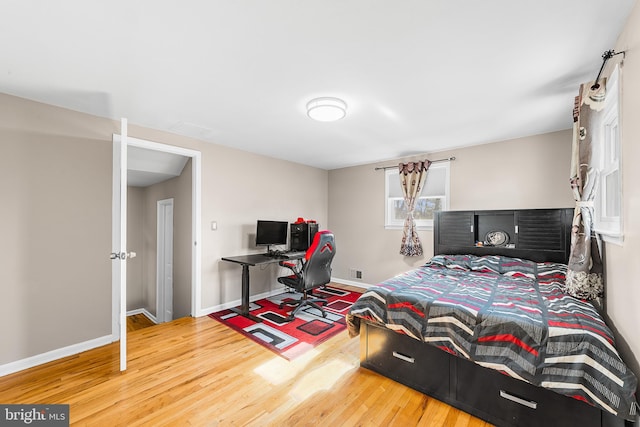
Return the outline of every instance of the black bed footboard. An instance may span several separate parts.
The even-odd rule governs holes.
[[[361,366],[374,371],[498,426],[531,427],[571,426],[588,427],[625,427],[624,420],[582,402],[510,377],[499,372],[457,357],[407,336],[362,321],[360,334]]]

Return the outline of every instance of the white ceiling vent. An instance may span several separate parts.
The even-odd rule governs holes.
[[[200,140],[210,141],[213,137],[215,133],[213,129],[203,126],[191,123],[180,121],[170,127],[170,132]]]

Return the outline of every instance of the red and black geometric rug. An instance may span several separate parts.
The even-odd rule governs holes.
[[[293,308],[285,306],[280,310],[279,304],[283,301],[301,298],[301,294],[294,292],[287,292],[256,301],[251,303],[250,313],[262,320],[260,323],[235,313],[228,309],[208,315],[269,349],[288,360],[292,360],[333,336],[346,329],[345,315],[361,293],[336,288],[328,286],[323,288],[315,288],[313,295],[329,300],[325,308],[326,318],[315,308],[308,306],[299,311],[293,321],[287,322],[286,318]]]

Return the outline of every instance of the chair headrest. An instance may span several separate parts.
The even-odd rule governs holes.
[[[311,258],[312,254],[319,250],[321,254],[327,251],[332,252],[335,250],[334,237],[333,233],[328,230],[321,230],[316,233],[314,237],[313,241],[311,245],[306,252],[305,257],[308,261]]]

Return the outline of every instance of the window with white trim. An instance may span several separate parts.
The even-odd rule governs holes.
[[[450,162],[446,161],[431,164],[428,170],[424,187],[415,205],[414,216],[416,226],[420,229],[431,228],[433,225],[434,211],[448,210],[449,204],[449,170]],[[407,211],[400,182],[399,173],[397,168],[385,170],[385,228],[402,228],[407,215]]]
[[[594,147],[594,165],[599,169],[599,180],[594,207],[595,215],[594,228],[597,233],[601,234],[603,240],[614,243],[622,244],[622,196],[621,163],[620,155],[621,151],[621,139],[619,121],[619,70],[617,65],[606,83],[606,96],[603,111],[603,122],[599,130],[601,134]]]

